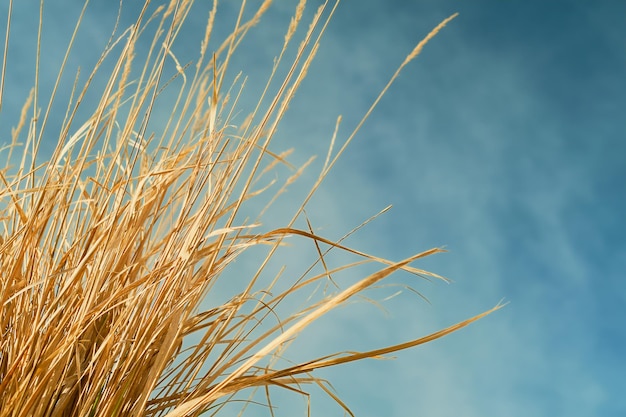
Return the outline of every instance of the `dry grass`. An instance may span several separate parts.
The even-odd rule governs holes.
[[[256,208],[255,197],[266,189],[262,180],[278,166],[288,165],[285,154],[274,154],[269,146],[276,129],[311,62],[334,7],[320,6],[308,28],[300,30],[304,0],[297,6],[268,84],[279,83],[276,90],[267,89],[242,126],[233,127],[241,83],[224,86],[230,61],[242,38],[270,5],[265,1],[249,21],[239,20],[231,35],[217,48],[211,34],[217,6],[214,2],[196,62],[180,64],[172,45],[188,15],[192,0],[174,0],[156,9],[145,7],[134,25],[115,33],[86,82],[75,81],[61,129],[54,133],[47,127],[58,85],[42,112],[37,81],[15,126],[11,143],[2,150],[8,164],[0,173],[0,332],[0,416],[193,416],[208,410],[217,414],[237,393],[276,386],[304,393],[308,384],[316,384],[344,406],[325,382],[314,377],[315,369],[383,355],[430,341],[470,324],[490,311],[430,335],[402,344],[362,353],[338,353],[286,367],[276,367],[289,342],[316,319],[400,269],[423,277],[440,277],[409,265],[416,260],[440,251],[433,249],[397,262],[380,259],[315,235],[313,228],[295,229],[296,220],[303,218],[306,205],[354,134],[336,152],[334,137],[320,176],[300,208],[276,230],[264,230],[260,218],[247,221],[240,214],[245,207]],[[285,238],[299,236],[314,242],[322,273],[262,280],[264,270]],[[259,245],[268,252],[236,296],[218,305],[201,308],[216,282],[232,262]],[[380,263],[379,270],[346,288],[312,300],[298,312],[278,319],[273,314],[284,300],[309,294],[335,273],[362,263]],[[330,268],[324,258],[330,249],[361,257],[355,264]],[[295,61],[288,63],[285,79],[274,80],[284,53],[300,32]],[[58,145],[44,164],[36,165],[44,134],[58,137]],[[83,117],[84,97],[95,88],[94,78],[103,82],[99,103]],[[7,49],[12,46],[7,28],[2,67],[2,87],[12,63],[6,61]],[[145,57],[137,52],[138,40],[153,37],[151,50]],[[175,89],[175,100],[159,100],[164,92]],[[157,112],[172,116],[161,123],[152,119]],[[102,72],[104,59],[114,62],[110,71]],[[276,291],[275,284],[288,280],[287,290]],[[284,182],[287,187],[302,171],[298,170]],[[415,58],[423,46],[421,42],[406,61]],[[37,59],[37,72],[45,64]]]

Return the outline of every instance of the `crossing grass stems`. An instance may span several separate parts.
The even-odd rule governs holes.
[[[0,172],[0,416],[196,416],[202,413],[218,414],[229,405],[241,404],[241,413],[259,400],[238,398],[241,393],[260,393],[272,414],[271,386],[307,395],[307,386],[316,385],[352,414],[327,382],[315,376],[316,369],[382,356],[438,339],[500,308],[500,304],[488,311],[437,332],[408,342],[364,352],[340,352],[286,365],[279,359],[288,356],[287,348],[312,322],[398,271],[439,279],[444,278],[411,265],[415,261],[441,251],[437,247],[399,261],[382,259],[317,234],[308,220],[296,227],[310,199],[400,71],[454,15],[440,23],[409,54],[353,132],[342,142],[334,133],[323,166],[304,201],[279,229],[265,230],[261,219],[278,195],[303,172],[287,162],[288,152],[276,153],[269,144],[316,53],[322,35],[338,4],[325,3],[312,13],[308,25],[303,25],[305,0],[298,2],[264,89],[255,108],[246,109],[238,100],[245,83],[235,74],[233,85],[226,86],[231,60],[243,39],[271,6],[267,0],[249,14],[244,0],[232,34],[218,41],[211,37],[219,8],[216,0],[211,5],[196,60],[186,64],[178,61],[174,43],[189,16],[193,0],[174,0],[156,6],[147,0],[131,26],[117,24],[97,63],[86,78],[76,74],[60,130],[52,132],[50,117],[80,27],[89,8],[85,2],[47,104],[39,98],[39,74],[45,68],[40,49],[44,26],[39,18],[35,84],[24,103],[19,120],[15,120],[10,143],[3,137],[5,166]],[[268,265],[285,241],[305,238],[313,244],[314,268],[298,277],[263,278]],[[215,305],[205,305],[218,280],[255,246],[267,250],[255,270],[233,297]],[[369,262],[380,267],[343,289],[335,286],[334,275]],[[10,63],[12,4],[9,0],[0,86],[0,110]],[[269,174],[282,166],[294,172],[276,189],[263,185]],[[291,315],[275,317],[281,304],[294,297],[310,301]],[[348,265],[332,266],[326,261],[329,251],[342,251],[359,259]],[[43,139],[52,135],[59,140],[50,155],[39,163]],[[88,112],[85,98],[96,89],[99,100]],[[332,282],[321,298],[308,297],[322,284]],[[241,219],[243,210],[257,210],[258,219]],[[264,207],[255,202],[259,195],[274,192]],[[169,120],[154,124],[156,113],[171,115]],[[140,39],[151,46],[146,54],[139,52]],[[249,113],[237,126],[235,114]],[[281,290],[276,283],[291,279]],[[158,100],[175,89],[169,100]],[[291,47],[293,60],[284,61]]]

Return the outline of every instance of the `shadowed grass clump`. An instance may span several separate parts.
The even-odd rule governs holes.
[[[289,342],[316,319],[400,269],[424,277],[441,277],[409,265],[415,260],[441,251],[435,248],[400,261],[387,261],[318,236],[311,227],[296,229],[307,203],[361,125],[337,149],[333,137],[323,168],[300,208],[277,229],[264,230],[261,214],[303,170],[297,168],[262,206],[254,198],[270,191],[268,175],[281,165],[291,169],[286,153],[272,153],[270,143],[295,91],[307,72],[334,7],[320,6],[305,29],[300,29],[305,2],[298,3],[264,92],[253,109],[237,105],[245,81],[235,76],[232,85],[225,86],[229,64],[243,37],[259,20],[271,2],[266,1],[245,21],[243,10],[231,34],[219,44],[211,38],[218,3],[213,3],[195,62],[179,63],[173,44],[188,17],[193,0],[174,0],[154,8],[147,1],[131,27],[116,27],[97,64],[87,76],[76,74],[59,130],[50,121],[74,38],[70,42],[50,99],[42,107],[37,76],[45,64],[37,51],[35,83],[9,139],[2,138],[5,167],[0,172],[0,416],[195,416],[207,411],[218,413],[226,405],[242,398],[235,395],[261,389],[270,405],[268,386],[276,386],[306,394],[306,385],[316,384],[347,410],[325,381],[315,378],[316,369],[383,355],[427,342],[461,328],[489,312],[430,335],[406,343],[362,353],[345,352],[278,367]],[[261,277],[284,240],[296,237],[311,240],[320,273],[309,272],[295,278],[278,274],[267,282]],[[290,298],[305,299],[335,273],[367,262],[381,265],[378,270],[350,286],[326,293],[287,317],[276,317],[278,306]],[[237,258],[245,257],[254,246],[267,251],[243,286],[234,290],[236,295],[215,306],[206,303],[217,281]],[[324,259],[329,250],[347,252],[361,259],[353,264],[330,268]],[[2,89],[12,64],[8,58],[12,4],[10,0],[2,65]],[[435,28],[402,63],[399,72],[452,17]],[[58,141],[50,155],[40,155],[44,137]],[[293,61],[284,65],[283,55],[300,34]],[[235,127],[235,113],[250,113],[244,122]],[[152,45],[147,53],[139,50],[139,39]],[[243,218],[243,213],[258,212],[258,219]],[[75,35],[87,9],[87,3],[76,26]],[[243,400],[242,411],[253,400]],[[37,35],[41,45],[42,24]],[[287,281],[286,290],[276,286]],[[85,97],[98,97],[96,104]]]

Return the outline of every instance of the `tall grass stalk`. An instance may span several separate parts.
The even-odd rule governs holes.
[[[220,45],[210,36],[219,8],[214,0],[195,62],[179,62],[174,44],[190,12],[193,0],[173,0],[154,8],[147,0],[133,25],[115,30],[96,65],[88,75],[76,74],[59,130],[52,128],[51,118],[72,47],[88,9],[85,3],[48,102],[41,103],[39,79],[42,68],[49,69],[40,52],[43,26],[39,18],[35,84],[2,151],[7,164],[0,172],[0,416],[195,416],[207,411],[217,414],[240,394],[260,389],[270,404],[269,386],[303,392],[313,383],[348,410],[326,382],[314,376],[317,369],[380,356],[440,338],[486,315],[494,309],[429,335],[400,344],[361,353],[339,352],[285,366],[278,358],[289,357],[285,347],[315,320],[401,269],[422,277],[442,278],[411,265],[414,261],[441,251],[435,248],[399,261],[380,259],[318,235],[312,227],[296,228],[297,220],[306,219],[305,206],[362,124],[338,147],[335,133],[319,176],[299,208],[278,228],[265,230],[261,214],[268,210],[255,201],[261,194],[275,192],[268,205],[303,172],[299,168],[277,189],[265,186],[268,175],[280,166],[291,167],[286,155],[273,152],[270,144],[293,96],[305,76],[336,5],[324,4],[315,11],[309,26],[302,29],[305,1],[298,2],[264,91],[244,122],[236,126],[235,114],[246,110],[238,101],[244,82],[230,73],[231,60],[244,36],[258,23],[271,2],[265,0],[247,21],[243,9],[231,34]],[[268,281],[263,276],[281,244],[293,238],[311,240],[319,269],[296,278],[279,275]],[[303,299],[339,271],[366,263],[381,265],[376,271],[351,285],[314,299],[289,316],[274,316],[286,299]],[[256,246],[268,250],[242,287],[226,301],[206,307],[217,281]],[[12,64],[6,53],[13,47],[10,28],[12,4],[9,0],[0,85],[3,93]],[[330,251],[345,251],[361,259],[353,264],[330,267],[325,259]],[[407,58],[399,70],[418,55],[424,44],[454,16],[436,27]],[[41,155],[45,137],[58,140],[50,155]],[[300,35],[293,61],[285,63],[284,55]],[[140,39],[151,44],[148,54],[139,51]],[[85,100],[96,90],[99,101],[93,106]],[[259,216],[250,220],[241,215],[256,210]],[[156,115],[169,114],[169,120],[158,120]],[[285,291],[276,284],[287,282]]]

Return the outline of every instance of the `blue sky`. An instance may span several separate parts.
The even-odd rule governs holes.
[[[457,1],[345,0],[340,4],[313,65],[275,139],[274,150],[295,147],[294,163],[303,163],[312,153],[320,156],[300,188],[295,187],[268,220],[270,224],[299,199],[321,165],[338,115],[343,115],[342,138],[352,130],[403,59],[434,26],[456,11],[460,14],[403,71],[307,210],[320,234],[335,239],[391,203],[394,207],[347,242],[357,249],[397,260],[434,246],[444,246],[450,251],[416,265],[453,279],[452,284],[420,282],[402,275],[391,281],[411,285],[430,299],[430,305],[408,292],[384,303],[387,315],[363,302],[341,309],[312,329],[295,348],[322,355],[338,349],[366,349],[409,340],[486,310],[503,299],[511,303],[482,321],[436,342],[397,355],[394,361],[369,361],[322,372],[357,416],[525,416],[626,416],[623,388],[626,305],[626,228],[623,218],[626,208],[626,94],[626,4],[622,1]],[[258,27],[254,28],[231,67],[250,76],[248,95],[254,98],[256,81],[266,78],[296,2],[278,0]],[[5,99],[0,120],[0,133],[5,136],[30,88],[28,46],[34,39],[36,20],[21,1],[14,12],[12,38],[24,44],[12,50]],[[100,52],[93,45],[107,40],[117,9],[115,3],[93,2],[71,65],[90,65]],[[81,1],[47,3],[48,42],[44,57],[56,69]],[[338,407],[316,396],[312,401],[312,415],[343,415]],[[224,1],[216,30],[227,32],[234,11],[233,2]],[[203,25],[207,12],[201,3],[190,24]],[[181,42],[179,54],[194,53],[193,30],[189,30],[190,44]],[[41,84],[52,83],[54,72],[45,73]],[[308,4],[308,16],[319,2]],[[6,0],[0,8],[0,16],[5,16]]]

